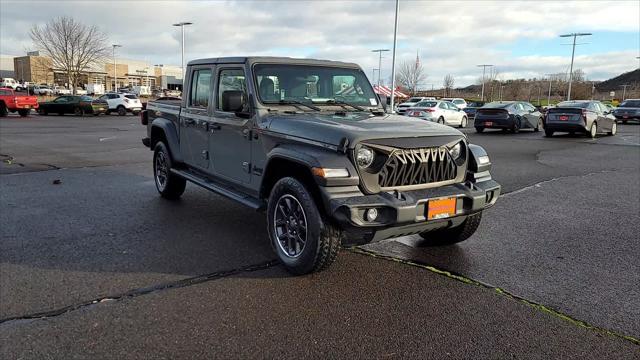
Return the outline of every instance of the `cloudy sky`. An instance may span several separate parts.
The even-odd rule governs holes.
[[[379,60],[371,49],[392,47],[395,1],[155,1],[10,1],[0,0],[0,54],[20,55],[33,48],[27,30],[34,24],[42,24],[57,16],[71,16],[87,24],[95,24],[108,34],[111,42],[121,44],[120,56],[157,63],[180,64],[180,32],[170,24],[180,21],[190,21],[195,24],[186,29],[186,59],[239,55],[270,55],[332,59],[359,63],[370,77]],[[397,56],[400,61],[415,61],[417,51],[429,77],[422,87],[441,87],[445,74],[453,74],[457,87],[475,83],[482,72],[476,64],[494,64],[502,79],[540,77],[547,73],[568,72],[572,48],[557,35],[570,32],[592,32],[593,36],[581,39],[576,51],[575,67],[583,69],[590,80],[603,80],[638,67],[640,52],[640,1],[467,1],[416,1],[400,0],[400,6]],[[382,67],[382,79],[388,79],[391,72],[391,53],[386,53]]]

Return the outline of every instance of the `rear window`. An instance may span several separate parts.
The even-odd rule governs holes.
[[[12,95],[12,92],[9,90],[0,90],[0,95]]]
[[[568,107],[575,108],[584,108],[584,109],[588,108],[588,107],[590,103],[588,102],[570,102],[565,101],[558,104],[557,103],[557,107],[561,107],[568,108]]]
[[[511,103],[504,103],[496,102],[493,102],[486,104],[482,107],[485,108],[506,108],[511,105],[513,104]]]
[[[127,98],[130,99],[138,99],[138,97],[137,96],[132,94],[129,94],[124,96]]]
[[[640,100],[628,100],[623,102],[618,106],[621,107],[640,107]]]
[[[93,101],[93,98],[89,96],[82,96],[79,98],[83,101]]]
[[[422,100],[422,98],[409,98],[411,99],[407,100],[407,102],[411,102],[413,103],[418,102]]]
[[[415,107],[435,107],[437,103],[438,102],[432,101],[424,101],[416,104]]]
[[[459,100],[453,100],[453,103],[456,104],[463,104],[464,102],[464,100],[463,100],[457,99]]]

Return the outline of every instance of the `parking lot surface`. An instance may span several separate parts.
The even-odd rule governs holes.
[[[157,196],[151,172],[151,152],[139,142],[146,132],[135,116],[74,117],[33,115],[27,118],[10,117],[0,120],[0,302],[0,358],[126,358],[188,357],[257,358],[271,357],[480,358],[531,357],[604,358],[640,358],[640,314],[640,243],[640,124],[619,125],[618,136],[591,138],[558,135],[550,139],[539,133],[504,134],[500,132],[477,134],[466,128],[471,142],[484,146],[494,163],[492,173],[506,194],[484,216],[480,229],[472,238],[456,246],[426,247],[415,237],[405,237],[341,251],[337,264],[325,272],[302,277],[290,277],[277,262],[268,244],[264,216],[190,184],[180,202],[166,202]]]

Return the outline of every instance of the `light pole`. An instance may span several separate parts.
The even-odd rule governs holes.
[[[484,97],[485,79],[485,71],[487,67],[492,67],[495,65],[487,64],[481,64],[476,66],[481,67],[483,68],[482,81],[481,102],[482,101],[484,101]]]
[[[572,50],[572,54],[570,68],[570,73],[567,97],[567,101],[569,101],[571,96],[572,81],[573,75],[573,67],[575,51],[576,41],[577,37],[582,36],[588,36],[593,35],[590,33],[573,33],[569,34],[564,34],[559,36],[563,38],[569,37],[573,37]]]
[[[380,72],[381,66],[382,52],[386,52],[391,51],[388,49],[376,49],[371,51],[379,53],[379,57],[378,76],[378,80],[377,84],[379,88],[380,86],[381,70]]]
[[[173,26],[179,26],[181,29],[181,35],[182,39],[181,44],[181,63],[182,77],[183,83],[184,85],[185,72],[184,61],[185,45],[184,26],[190,25],[194,24],[190,22],[181,22],[179,23],[173,24]]]
[[[396,56],[397,36],[398,22],[399,4],[399,0],[396,0],[395,18],[394,25],[394,34],[392,62],[392,80],[391,97],[390,104],[392,113],[394,112],[394,108],[395,86],[395,62]]]
[[[114,71],[114,85],[115,83],[114,89],[116,90],[113,90],[117,93],[118,88],[117,79],[117,65],[115,53],[115,49],[119,47],[122,47],[122,45],[116,44],[112,44],[113,55]]]
[[[624,85],[619,85],[623,88],[623,92],[622,101],[624,101],[626,96],[626,88],[630,86],[631,85],[626,84],[622,84]]]
[[[500,85],[500,102],[502,102],[503,98],[503,90],[505,86],[506,85]]]

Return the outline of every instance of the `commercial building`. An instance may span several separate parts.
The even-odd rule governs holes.
[[[153,89],[157,88],[166,89],[182,89],[182,72],[180,66],[164,65],[154,65],[144,61],[121,58],[115,58],[115,72],[113,58],[105,59],[103,63],[94,64],[81,72],[79,84],[84,87],[88,84],[104,84],[106,91],[115,90],[116,81],[119,88],[130,86],[148,86]],[[69,81],[66,73],[61,69],[54,68],[51,58],[43,56],[36,52],[31,52],[24,56],[11,57],[6,55],[1,58],[2,72],[7,74],[2,77],[12,77],[18,80],[32,83],[68,86]],[[13,61],[10,67],[10,57]]]

